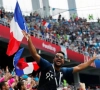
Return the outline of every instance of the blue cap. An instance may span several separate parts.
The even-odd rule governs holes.
[[[38,79],[40,78],[36,77],[33,79],[37,82],[40,80]]]
[[[23,79],[27,79],[29,77],[27,75],[23,75],[22,77]]]

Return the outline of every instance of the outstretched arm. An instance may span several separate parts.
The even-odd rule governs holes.
[[[94,53],[93,57],[91,59],[84,63],[80,64],[77,66],[73,67],[73,73],[80,71],[86,68],[92,64],[96,58],[96,54]]]
[[[32,42],[30,35],[23,31],[23,35],[24,35],[28,42],[28,46],[33,58],[34,58],[34,59],[38,64],[40,61],[40,56],[37,52],[35,47]]]

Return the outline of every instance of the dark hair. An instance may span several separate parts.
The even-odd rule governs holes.
[[[56,53],[60,53],[63,54],[63,55],[65,59],[65,55],[64,52],[60,51]]]
[[[77,90],[80,90],[78,87]]]
[[[5,82],[7,81],[2,81],[0,84],[0,90],[1,90],[4,85],[5,87]]]
[[[17,85],[17,88],[20,90],[21,90],[21,86],[25,84],[24,83],[23,81],[19,81]]]

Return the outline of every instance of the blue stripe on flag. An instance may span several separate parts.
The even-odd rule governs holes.
[[[25,19],[23,18],[21,10],[19,5],[17,1],[14,13],[14,18],[15,20],[18,24],[21,29],[22,30],[26,30],[24,31],[28,32],[28,28],[26,24]]]
[[[98,58],[97,60],[96,58],[95,63],[96,68],[100,68],[100,60]]]
[[[23,70],[15,68],[16,75],[21,76],[24,74]]]
[[[17,65],[18,61],[20,58],[24,49],[24,48],[20,49],[15,55],[13,61],[14,59],[13,63],[15,68]]]
[[[51,25],[50,23],[48,26],[49,30],[51,26]]]

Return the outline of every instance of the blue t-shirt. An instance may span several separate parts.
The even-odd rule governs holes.
[[[73,68],[70,68],[62,67],[60,71],[54,71],[53,66],[51,63],[46,60],[42,58],[41,57],[39,65],[40,67],[41,74],[39,84],[38,90],[56,90],[57,87],[56,82],[57,80],[57,84],[59,84],[59,80],[61,75],[61,82],[60,83],[64,81],[62,80],[65,79],[66,75],[71,74],[72,74],[73,70]],[[55,79],[56,77],[56,80]]]

